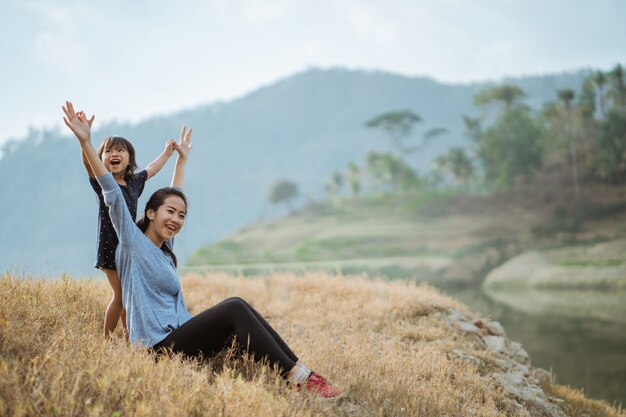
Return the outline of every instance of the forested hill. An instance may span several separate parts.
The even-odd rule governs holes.
[[[336,69],[326,70],[312,69],[279,81],[233,101],[210,104],[168,115],[157,116],[134,125],[122,124],[95,125],[94,142],[96,147],[106,135],[117,134],[130,139],[136,147],[140,166],[144,166],[160,153],[167,138],[177,137],[183,122],[194,128],[194,148],[189,162],[186,189],[190,199],[189,216],[185,229],[177,239],[176,250],[182,261],[196,248],[272,212],[266,197],[271,184],[282,177],[298,182],[302,194],[319,195],[325,181],[333,171],[344,167],[350,161],[359,162],[367,150],[389,148],[388,139],[382,134],[365,128],[363,122],[381,113],[396,109],[409,109],[422,116],[421,132],[433,127],[445,127],[449,132],[426,147],[414,160],[424,164],[453,144],[466,144],[462,116],[476,113],[472,100],[473,95],[488,84],[448,85],[424,77],[408,77],[382,72]],[[9,143],[3,147],[0,169],[3,186],[0,190],[0,227],[3,232],[0,241],[0,270],[11,268],[50,274],[65,271],[74,275],[91,274],[95,250],[97,204],[80,160],[80,151],[75,139],[64,132],[33,130],[27,138]],[[556,88],[580,88],[586,71],[572,73],[513,79],[528,95],[526,102],[534,108],[554,99]],[[139,204],[140,213],[147,198],[156,188],[169,184],[173,166],[173,159],[159,175],[150,181]]]

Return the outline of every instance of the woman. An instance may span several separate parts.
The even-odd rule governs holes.
[[[187,199],[181,190],[184,183],[184,169],[191,147],[191,130],[182,133],[176,148],[178,155],[171,187],[158,190],[151,197],[146,205],[143,218],[135,225],[118,186],[98,156],[91,142],[89,122],[84,113],[80,112],[63,119],[78,139],[82,150],[103,190],[104,199],[119,240],[116,256],[118,271],[122,284],[123,303],[127,312],[127,325],[131,342],[143,344],[158,350],[165,348],[191,356],[210,356],[227,347],[234,336],[240,349],[251,352],[256,361],[267,358],[271,364],[279,367],[282,376],[295,386],[328,398],[340,396],[340,390],[328,384],[325,378],[311,371],[303,364],[274,330],[250,305],[240,298],[230,298],[192,317],[186,309],[176,268],[176,258],[173,252],[173,239],[183,226],[187,210]]]

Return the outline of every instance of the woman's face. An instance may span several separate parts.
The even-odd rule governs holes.
[[[156,235],[161,239],[168,240],[174,237],[180,230],[183,227],[186,214],[186,207],[185,203],[181,197],[174,195],[170,195],[165,199],[163,204],[158,208],[156,212],[152,210],[148,210],[147,215],[151,222],[149,226]]]

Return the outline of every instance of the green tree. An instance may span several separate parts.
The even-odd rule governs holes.
[[[360,167],[354,162],[350,162],[347,167],[344,175],[352,196],[355,200],[359,196],[361,188],[361,176],[362,176]]]
[[[558,100],[546,105],[542,114],[548,132],[546,144],[546,150],[552,157],[564,160],[569,167],[572,185],[577,196],[580,192],[580,179],[590,166],[596,133],[596,122],[594,118],[595,108],[595,88],[592,80],[588,79],[583,83],[583,87],[575,103],[576,91],[569,89],[557,90]]]
[[[326,182],[325,186],[325,190],[329,196],[337,196],[341,193],[343,186],[344,182],[344,178],[341,172],[335,170],[331,176]]]
[[[418,151],[427,143],[434,138],[446,132],[445,128],[434,128],[430,129],[422,135],[420,144],[413,146],[407,146],[405,142],[408,138],[412,136],[415,126],[423,121],[420,115],[415,113],[410,110],[405,109],[387,112],[379,115],[367,121],[364,125],[369,128],[381,130],[386,133],[391,140],[392,145],[402,154]]]
[[[591,76],[591,80],[595,88],[596,86],[599,103],[600,118],[603,119],[606,113],[606,96],[605,87],[607,83],[607,78],[605,73],[601,71],[597,71]]]
[[[543,155],[541,143],[543,132],[540,125],[532,118],[529,110],[522,106],[512,106],[501,114],[477,139],[478,155],[482,163],[487,181],[499,187],[512,187],[519,177],[532,175],[541,165]]]
[[[508,111],[511,107],[519,105],[519,100],[525,96],[525,94],[519,86],[511,84],[505,84],[505,85],[490,87],[484,89],[474,96],[474,104],[483,108],[493,104],[500,104],[500,112]]]
[[[598,136],[597,155],[596,163],[598,172],[603,179],[612,183],[622,183],[626,182],[626,112],[614,108],[609,110],[605,119],[601,122]]]
[[[471,159],[466,152],[464,148],[457,147],[453,147],[446,153],[436,158],[434,162],[435,167],[441,172],[449,174],[457,184],[460,184],[467,188],[471,184],[474,174],[474,167]]]
[[[587,129],[591,128],[593,124],[595,111],[596,111],[596,94],[593,81],[588,79],[583,82],[582,90],[579,96],[577,106],[583,121],[587,125]]]
[[[471,140],[477,141],[482,134],[481,118],[477,117],[463,116],[463,120],[465,128],[465,133]]]
[[[562,89],[557,91],[558,98],[563,109],[564,117],[565,121],[562,132],[565,140],[568,145],[569,151],[572,180],[576,196],[579,196],[580,192],[578,165],[578,149],[579,135],[577,134],[575,117],[572,103],[575,97],[575,91],[568,89]]]
[[[271,187],[269,195],[269,201],[274,205],[283,203],[292,211],[292,206],[291,202],[294,198],[298,196],[299,190],[297,184],[288,180],[283,179],[279,180]]]
[[[616,107],[621,110],[626,110],[626,86],[624,78],[624,71],[621,65],[618,64],[614,69],[610,71],[609,75],[609,79],[611,88],[606,94],[611,98],[613,103],[613,107]]]
[[[396,192],[400,190],[407,190],[419,185],[418,177],[414,170],[409,166],[400,158],[389,152],[379,152],[371,151],[366,156],[366,168],[368,172],[372,177],[377,185],[386,191]]]
[[[541,143],[543,135],[542,128],[533,118],[528,107],[521,103],[520,99],[526,95],[520,87],[511,84],[487,88],[477,93],[474,98],[475,104],[484,109],[490,105],[498,105],[498,110],[495,114],[491,123],[483,128],[481,119],[465,117],[466,134],[475,141],[478,146],[478,155],[487,181],[499,187],[508,187],[513,186],[519,177],[531,175],[541,166],[543,154]]]

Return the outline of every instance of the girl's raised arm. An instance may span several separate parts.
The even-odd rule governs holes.
[[[176,143],[173,139],[169,139],[166,143],[164,151],[160,155],[146,167],[146,170],[148,175],[147,179],[151,178],[159,172],[167,161],[173,154],[176,148]]]

